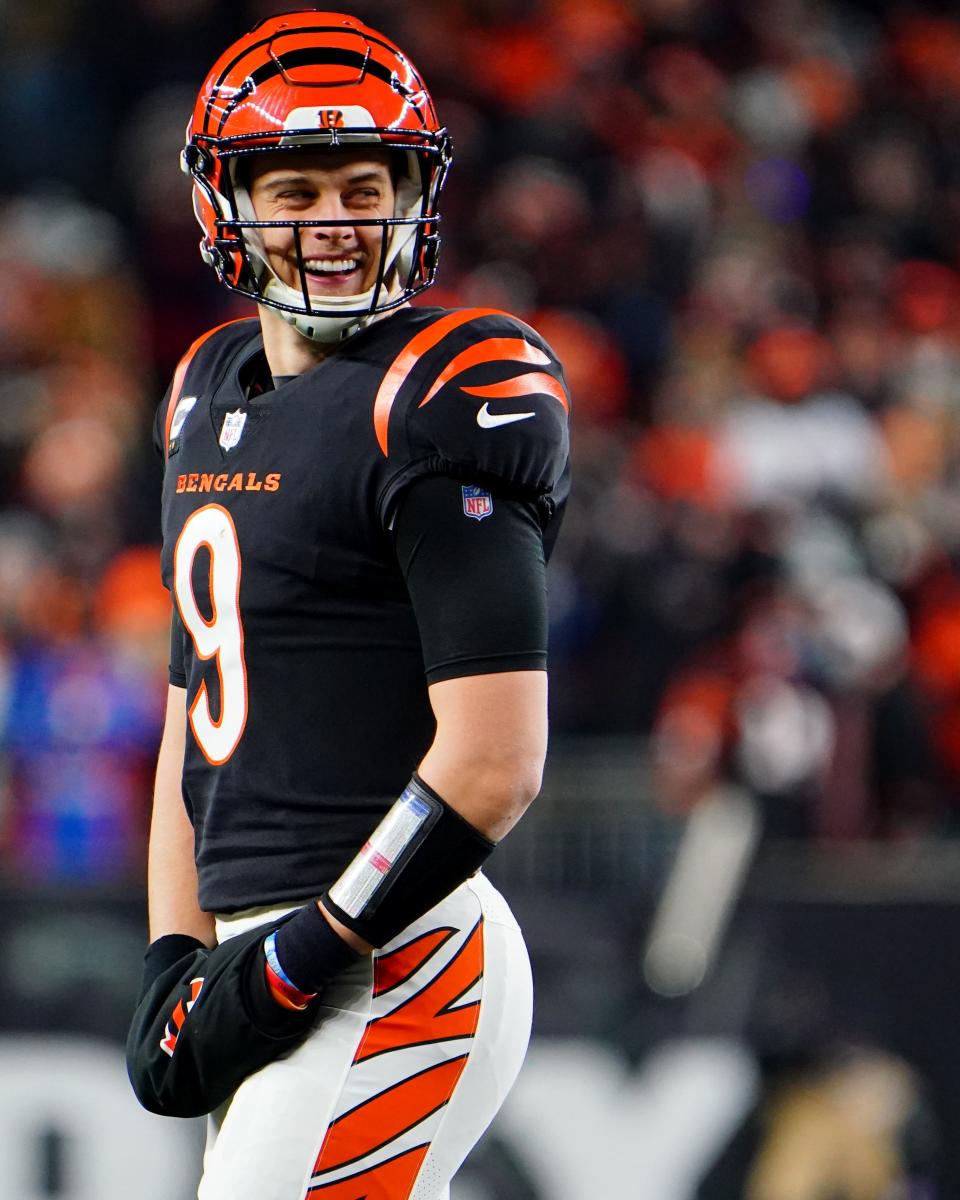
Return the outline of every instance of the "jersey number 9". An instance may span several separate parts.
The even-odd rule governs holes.
[[[221,765],[231,757],[243,733],[247,718],[248,704],[242,628],[239,609],[239,589],[241,573],[240,552],[235,525],[229,511],[212,503],[193,512],[184,524],[174,551],[174,591],[181,618],[192,639],[199,660],[215,659],[219,680],[219,717],[214,718],[207,683],[202,683],[189,709],[189,719],[196,742],[211,765]],[[196,555],[203,546],[209,552],[209,592],[212,616],[206,620],[198,605],[193,580]]]

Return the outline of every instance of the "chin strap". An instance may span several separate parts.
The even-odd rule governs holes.
[[[270,278],[263,290],[265,299],[284,321],[297,329],[299,333],[311,340],[322,343],[335,344],[342,341],[374,321],[390,313],[371,309],[376,290],[375,286],[361,295],[324,300],[325,311],[324,315],[296,312],[277,307],[277,303],[288,304],[303,304],[302,292],[283,284],[268,267]],[[394,276],[391,286],[381,285],[380,292],[385,300],[394,299],[401,291],[394,272],[389,273]],[[349,300],[349,311],[341,315],[330,315],[329,308],[335,304],[339,305]],[[358,309],[358,302],[365,307]]]

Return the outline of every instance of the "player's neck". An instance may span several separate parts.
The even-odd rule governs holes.
[[[337,343],[321,343],[305,337],[293,326],[289,324],[275,311],[262,305],[259,311],[265,353],[271,374],[276,377],[300,375],[337,351]]]
[[[271,374],[275,377],[288,377],[301,374],[337,352],[342,342],[324,343],[308,339],[281,317],[277,311],[265,306],[260,306],[259,311],[265,353]],[[378,313],[367,319],[365,324],[370,325],[394,314],[398,309]],[[406,303],[399,308],[408,308]]]

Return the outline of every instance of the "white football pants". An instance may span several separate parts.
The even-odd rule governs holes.
[[[318,1026],[302,1046],[248,1078],[224,1107],[208,1119],[208,1139],[198,1200],[355,1200],[448,1200],[450,1180],[493,1118],[519,1072],[529,1039],[532,1011],[530,964],[520,930],[504,899],[483,875],[477,874],[378,952],[343,973],[323,992]],[[290,909],[253,910],[216,921],[221,941]]]

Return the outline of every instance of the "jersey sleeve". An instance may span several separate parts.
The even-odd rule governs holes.
[[[535,503],[491,493],[482,521],[470,517],[464,510],[464,492],[472,489],[446,476],[419,479],[403,494],[394,527],[394,543],[419,628],[427,683],[465,676],[523,670],[545,670],[547,657],[547,609],[544,547]]]
[[[499,491],[503,495],[539,501],[545,524],[565,499],[566,469],[569,456],[569,397],[561,365],[550,347],[532,328],[505,314],[470,315],[473,310],[449,313],[435,324],[441,328],[447,321],[449,332],[436,334],[435,343],[415,359],[398,385],[399,368],[387,383],[388,418],[382,418],[381,447],[388,457],[388,470],[379,501],[382,520],[388,528],[394,518],[399,497],[414,479],[430,475],[445,475]]]

